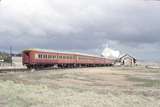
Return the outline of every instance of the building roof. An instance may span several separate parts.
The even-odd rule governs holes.
[[[60,51],[58,50],[45,49],[33,48],[29,48],[24,50],[25,51],[36,51],[49,52],[61,53],[68,54],[73,54],[85,56],[88,56],[101,58],[105,58],[105,57],[97,55],[89,54],[76,52]]]
[[[128,56],[134,59],[137,59],[128,54],[123,54],[118,58],[121,59],[124,57]]]

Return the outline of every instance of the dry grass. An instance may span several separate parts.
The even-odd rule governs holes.
[[[159,81],[156,75],[160,76],[160,70],[155,73],[147,71],[147,72],[141,68],[85,68],[83,69],[78,69],[64,70],[57,72],[52,71],[48,71],[28,73],[18,73],[0,74],[0,107],[59,107],[160,107],[160,94],[159,86],[157,87],[152,79]],[[147,87],[142,85],[143,84],[153,84]],[[141,87],[136,85],[136,84],[141,84]],[[147,78],[151,76],[153,78]]]

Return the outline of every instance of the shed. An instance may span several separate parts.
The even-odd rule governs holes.
[[[119,59],[119,63],[120,61],[121,65],[130,66],[134,66],[136,63],[136,58],[133,57],[128,54],[126,54],[122,55]]]

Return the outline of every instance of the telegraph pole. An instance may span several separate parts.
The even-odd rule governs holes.
[[[11,67],[12,65],[12,46],[10,46],[10,53],[11,63]]]

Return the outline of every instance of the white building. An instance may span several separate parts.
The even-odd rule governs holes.
[[[120,61],[121,65],[130,66],[134,66],[136,63],[136,58],[133,57],[128,54],[126,54],[122,55],[119,59],[119,63]]]

